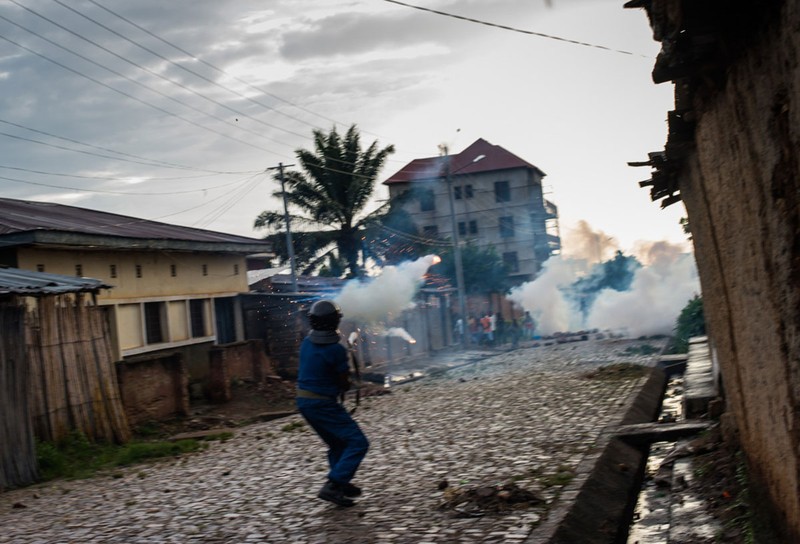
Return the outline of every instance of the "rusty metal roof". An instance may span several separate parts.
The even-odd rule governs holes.
[[[27,295],[50,295],[79,292],[95,292],[103,288],[110,288],[111,286],[104,283],[100,280],[89,278],[38,272],[13,268],[0,268],[0,295],[6,294]]]
[[[508,151],[499,145],[495,145],[483,139],[479,139],[459,153],[449,156],[451,175],[466,175],[515,168],[528,168],[536,170],[541,176],[546,175],[539,168]],[[418,181],[429,180],[444,177],[446,173],[445,169],[446,163],[445,157],[428,157],[430,158],[415,159],[384,181],[383,184],[388,185]]]
[[[0,198],[0,245],[32,243],[79,245],[94,245],[126,247],[149,247],[167,249],[237,251],[249,253],[272,252],[272,245],[265,240],[170,224],[94,210],[58,204]],[[106,243],[97,241],[102,238]]]

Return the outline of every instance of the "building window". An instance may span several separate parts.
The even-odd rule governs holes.
[[[426,237],[430,238],[434,238],[438,236],[438,228],[435,224],[431,226],[424,226],[423,229],[423,233]]]
[[[468,199],[470,199],[474,197],[473,186],[471,185],[465,185],[464,188],[464,197]]]
[[[208,268],[207,264],[203,264],[202,267],[202,275],[204,276],[208,276]]]
[[[506,266],[507,270],[511,273],[515,273],[519,272],[519,268],[518,257],[517,252],[504,252],[503,255],[503,261]]]
[[[45,265],[43,264],[37,264],[36,267],[37,272],[45,272]]]
[[[234,275],[239,275],[239,264],[234,264],[233,267],[233,271]]]
[[[470,220],[469,223],[469,234],[477,235],[478,231],[477,224],[477,220]]]
[[[499,218],[499,225],[500,237],[504,238],[513,237],[515,236],[514,227],[514,220],[513,216],[505,216]]]
[[[465,236],[467,231],[467,226],[465,222],[459,222],[458,225],[458,232],[460,236]]]
[[[454,199],[458,200],[463,198],[462,197],[462,187],[460,186],[456,186],[452,189],[454,189]]]
[[[147,344],[164,343],[164,322],[165,304],[162,302],[146,302],[144,306],[145,327],[146,339]]]
[[[117,278],[117,266],[114,264],[110,264],[109,267],[109,274],[110,278]]]
[[[83,275],[83,269],[81,264],[76,264],[75,267],[75,275],[79,277],[82,277]]]
[[[206,331],[206,316],[205,307],[206,305],[205,300],[199,299],[193,299],[189,301],[190,307],[190,313],[191,333],[193,338],[202,337],[207,336]]]
[[[135,266],[135,272],[136,278],[142,278],[143,274],[142,273],[142,266],[138,264],[136,265]]]
[[[429,211],[435,211],[435,200],[434,195],[432,190],[428,189],[420,191],[420,208],[422,212]]]
[[[176,277],[177,275],[177,267],[175,264],[171,264],[170,267],[170,273],[171,277]]]
[[[495,189],[495,196],[496,202],[508,202],[511,200],[510,195],[510,189],[508,181],[499,181],[494,183]]]

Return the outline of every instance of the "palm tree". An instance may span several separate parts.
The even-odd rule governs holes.
[[[378,174],[387,158],[394,150],[392,144],[380,150],[376,140],[365,151],[361,148],[359,132],[356,125],[352,125],[342,139],[335,127],[327,134],[320,130],[314,130],[314,152],[300,148],[295,153],[302,171],[287,171],[284,175],[287,203],[299,212],[290,214],[297,261],[305,266],[305,274],[318,267],[327,259],[327,270],[335,274],[346,269],[349,277],[357,277],[362,273],[358,265],[358,254],[361,247],[361,231],[365,224],[374,220],[376,214],[383,213],[387,205],[369,215],[363,213],[373,194]],[[256,219],[254,225],[258,229],[266,228],[276,231],[267,237],[272,240],[277,254],[285,259],[287,254],[284,236],[277,232],[284,227],[284,215],[278,212],[264,211]],[[275,191],[274,196],[282,198],[282,191]]]

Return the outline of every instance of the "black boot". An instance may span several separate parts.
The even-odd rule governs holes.
[[[347,507],[354,506],[355,502],[349,498],[345,496],[343,486],[332,481],[330,479],[323,487],[318,494],[319,498],[336,504],[340,506]]]
[[[361,488],[357,486],[350,483],[347,483],[340,486],[345,497],[356,497],[361,496],[362,492]]]

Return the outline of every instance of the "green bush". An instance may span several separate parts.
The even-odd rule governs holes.
[[[706,334],[702,297],[695,295],[687,304],[683,309],[676,321],[675,331],[675,335],[670,345],[666,351],[668,353],[684,353],[688,352],[688,343],[690,338],[696,336],[702,336]]]

